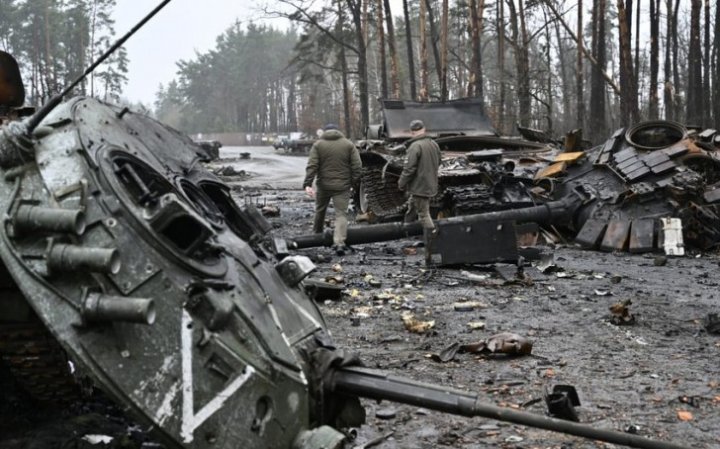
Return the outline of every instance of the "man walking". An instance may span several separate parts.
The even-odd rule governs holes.
[[[343,255],[348,249],[345,243],[347,232],[347,211],[349,204],[351,187],[357,184],[360,180],[362,165],[358,150],[338,129],[337,125],[329,124],[323,128],[323,132],[320,138],[311,148],[306,169],[306,175],[303,186],[308,195],[315,197],[316,207],[313,230],[316,234],[323,232],[326,212],[331,198],[335,212],[335,223],[333,239],[333,247],[338,255]],[[317,177],[316,190],[312,186],[313,182]]]
[[[441,160],[440,146],[426,134],[425,126],[421,120],[414,120],[410,123],[411,143],[407,151],[407,159],[403,170],[398,182],[399,189],[407,192],[410,196],[408,210],[405,216],[405,221],[413,221],[416,217],[422,222],[425,247],[425,259],[426,265],[431,265],[431,247],[433,234],[435,227],[429,212],[430,199],[438,193],[438,172]]]

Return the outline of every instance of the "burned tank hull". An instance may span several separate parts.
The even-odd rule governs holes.
[[[520,253],[511,251],[516,245],[514,232],[497,232],[492,226],[472,228],[480,223],[495,223],[503,230],[518,223],[535,223],[544,226],[548,232],[568,241],[574,241],[586,248],[607,251],[628,251],[638,253],[660,251],[673,255],[682,255],[686,247],[705,250],[720,244],[720,138],[715,130],[687,130],[683,125],[664,121],[654,121],[619,130],[606,142],[585,152],[553,152],[527,176],[512,175],[485,165],[485,184],[445,188],[444,198],[451,197],[449,213],[457,218],[437,220],[436,249],[446,247],[445,255],[437,259],[438,264],[482,263],[516,259]],[[365,243],[397,239],[422,233],[418,223],[349,228],[347,243]],[[396,190],[395,184],[389,181],[388,173],[400,172],[400,165],[374,154],[368,157],[378,167],[384,160],[386,165],[375,175],[381,188],[367,197]],[[319,234],[294,238],[290,245],[300,248],[327,244],[329,237]],[[403,209],[403,198],[399,192],[387,198],[398,198],[393,204],[397,213]],[[484,239],[496,239],[505,244],[489,248]],[[469,251],[468,257],[452,257],[452,251]],[[471,159],[488,153],[477,152],[466,155]],[[546,209],[556,211],[547,215]]]
[[[439,173],[439,192],[430,205],[435,215],[446,216],[461,215],[529,206],[535,204],[528,192],[533,183],[529,174],[560,150],[558,146],[515,138],[499,137],[490,124],[479,99],[472,98],[438,103],[422,103],[394,100],[381,100],[384,117],[383,125],[373,128],[372,138],[360,143],[363,173],[355,201],[362,212],[370,214],[373,219],[386,220],[399,216],[406,209],[407,197],[396,187],[405,161],[405,152],[412,139],[407,128],[411,120],[421,118],[426,124],[429,133],[440,146],[443,156]]]
[[[259,247],[247,243],[266,230],[231,200],[227,187],[197,163],[199,156],[189,139],[149,118],[81,97],[57,107],[35,131],[32,146],[24,146],[3,130],[1,205],[10,218],[0,235],[0,257],[21,293],[77,366],[82,367],[101,388],[132,410],[137,418],[156,427],[163,440],[173,446],[208,447],[291,447],[303,432],[313,426],[305,363],[299,354],[316,346],[315,335],[325,327],[317,307],[301,292],[295,281],[284,280]]]
[[[719,203],[720,162],[719,143],[714,130],[690,131],[680,124],[666,121],[652,121],[616,131],[605,143],[591,150],[576,163],[551,171],[559,174],[553,178],[553,192],[546,191],[545,195],[560,197],[580,189],[588,193],[588,204],[574,220],[566,226],[578,243],[587,248],[615,251],[646,252],[664,250],[672,254],[683,254],[684,246],[704,250],[720,243],[720,210]],[[682,228],[682,238],[674,244],[668,241],[670,219],[675,219]]]

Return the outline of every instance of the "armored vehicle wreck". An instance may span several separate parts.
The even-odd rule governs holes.
[[[534,205],[526,191],[533,185],[532,172],[560,150],[558,146],[516,138],[500,136],[493,128],[485,112],[483,103],[477,97],[450,101],[423,103],[399,100],[381,100],[383,123],[369,127],[366,140],[360,142],[363,173],[356,200],[360,210],[382,221],[396,216],[405,208],[406,195],[397,188],[397,181],[403,168],[405,151],[410,139],[409,122],[414,119],[421,119],[444,153],[439,178],[440,189],[432,204],[433,211],[444,216],[475,213]]]
[[[435,262],[446,265],[516,260],[519,255],[515,224],[532,223],[542,225],[550,233],[588,248],[609,251],[628,251],[638,253],[660,251],[673,255],[683,255],[686,246],[704,251],[720,244],[720,135],[714,130],[689,129],[677,123],[665,121],[652,121],[616,131],[607,142],[587,151],[557,152],[548,155],[547,163],[536,166],[527,178],[511,177],[511,186],[522,187],[525,204],[515,201],[495,205],[493,193],[479,200],[478,208],[488,207],[484,212],[437,220],[438,230],[432,251]],[[418,234],[421,230],[418,223],[388,223],[379,225],[351,227],[348,231],[348,244],[366,243],[396,239]],[[328,235],[298,236],[290,243],[291,247],[302,248],[329,244]],[[497,189],[492,192],[504,195],[508,189]]]

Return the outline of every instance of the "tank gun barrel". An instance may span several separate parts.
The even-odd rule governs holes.
[[[541,224],[562,222],[571,219],[581,204],[580,198],[572,195],[562,199],[531,207],[454,217],[434,221],[437,226],[462,223],[471,224],[485,222],[507,222],[514,221],[520,223],[533,222]],[[348,228],[346,243],[352,245],[394,240],[423,234],[422,225],[418,222],[410,223],[388,223],[365,226],[354,226]],[[332,233],[327,232],[295,237],[289,240],[289,248],[299,249],[323,246],[331,246],[333,242]]]
[[[689,447],[667,442],[653,440],[636,435],[605,429],[600,429],[574,422],[562,420],[484,403],[481,402],[477,394],[450,389],[434,385],[426,384],[364,368],[348,367],[335,370],[332,376],[331,387],[335,393],[346,394],[378,400],[387,400],[426,408],[448,413],[470,417],[477,416],[563,433],[625,446],[646,449],[690,449]]]

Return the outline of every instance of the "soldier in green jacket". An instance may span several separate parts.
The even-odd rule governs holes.
[[[325,217],[330,200],[332,199],[336,217],[333,238],[334,248],[339,255],[343,255],[348,249],[345,244],[348,223],[347,214],[350,197],[350,189],[358,183],[361,175],[362,165],[358,150],[338,129],[337,125],[329,124],[324,127],[322,135],[318,141],[311,148],[306,169],[306,175],[303,186],[307,194],[316,199],[316,208],[313,229],[315,233],[323,232]],[[311,186],[316,178],[316,190]]]
[[[438,172],[441,160],[441,153],[438,144],[426,134],[425,126],[421,120],[414,120],[410,123],[411,143],[407,151],[407,157],[404,168],[398,182],[399,189],[407,192],[410,196],[408,210],[405,216],[405,221],[412,221],[417,217],[421,222],[423,227],[425,244],[425,260],[427,265],[431,264],[431,248],[433,233],[435,227],[431,217],[429,208],[431,199],[438,193]]]

